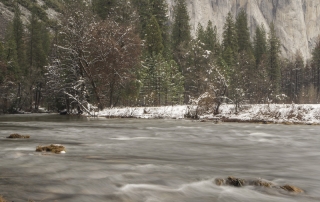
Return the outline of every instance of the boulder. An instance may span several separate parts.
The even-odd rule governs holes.
[[[298,193],[304,193],[304,191],[302,189],[295,186],[289,185],[283,185],[285,186],[280,186],[280,188],[289,192]]]
[[[50,152],[58,154],[61,153],[65,153],[65,147],[61,145],[57,144],[50,144],[52,145],[44,146],[37,146],[36,151],[37,152]]]
[[[7,202],[4,198],[0,195],[0,202]]]
[[[245,185],[246,181],[244,179],[236,178],[232,176],[229,176],[226,181],[226,184],[232,186],[237,187],[241,187]]]
[[[272,188],[281,189],[289,192],[296,193],[305,193],[303,192],[305,191],[298,187],[290,185],[279,186],[274,184],[271,182],[264,180],[260,179],[248,180],[243,179],[234,177],[232,176],[227,177],[229,178],[224,179],[220,178],[216,178],[214,182],[216,185],[220,186],[227,185],[236,187],[251,186],[268,188]]]
[[[225,184],[225,180],[220,178],[216,178],[218,179],[215,179],[215,184],[219,186],[221,186]]]
[[[273,183],[259,179],[260,180],[253,180],[251,183],[252,185],[257,186],[269,188],[271,188],[275,186]]]
[[[19,139],[26,139],[31,137],[28,135],[13,134],[12,134],[10,135],[6,138]]]

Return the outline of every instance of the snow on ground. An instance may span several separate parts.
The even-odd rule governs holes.
[[[320,105],[312,105],[304,104],[306,105],[290,104],[257,104],[255,105],[249,105],[243,106],[241,111],[236,114],[234,105],[222,105],[220,108],[220,114],[215,116],[211,113],[200,115],[199,118],[205,120],[215,120],[220,119],[223,121],[246,122],[262,122],[283,123],[306,124],[320,124]],[[105,109],[96,113],[96,115],[100,117],[115,118],[119,117],[126,118],[144,118],[148,119],[159,118],[182,119],[191,114],[195,114],[196,106],[184,105],[180,105],[178,106],[147,107],[136,107],[114,108]]]
[[[220,110],[220,117],[226,121],[252,122],[262,122],[283,123],[306,124],[320,124],[320,105],[314,104],[315,105],[307,104],[258,104],[254,105],[249,105],[243,106],[243,108],[240,112],[236,113],[234,105],[223,105]],[[211,115],[205,115],[199,118],[209,118],[214,117]]]
[[[109,108],[98,112],[98,116],[101,117],[101,116],[106,117],[118,117],[139,118],[168,118],[179,119],[183,119],[188,112],[188,108],[190,108],[186,105],[182,105],[184,106],[173,106],[151,107],[137,107],[115,108]]]

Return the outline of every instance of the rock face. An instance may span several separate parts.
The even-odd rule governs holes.
[[[226,16],[230,12],[235,15],[243,8],[248,14],[248,19],[252,36],[253,36],[257,25],[263,24],[267,32],[269,31],[269,24],[274,21],[277,33],[282,43],[281,51],[283,56],[289,59],[291,59],[298,49],[302,54],[305,59],[309,59],[316,40],[320,32],[320,0],[186,0],[187,1],[190,17],[190,22],[192,29],[192,33],[194,34],[198,24],[200,23],[205,26],[210,19],[213,23],[213,25],[217,26],[218,32],[221,35]],[[10,11],[0,2],[0,38],[3,38],[8,23],[13,17],[13,13]],[[27,22],[30,12],[21,6],[22,16],[23,22]],[[172,8],[175,0],[167,0],[169,7],[169,14],[172,18],[173,12]],[[55,18],[58,14],[51,9],[46,10],[49,18]],[[43,4],[43,0],[36,0],[40,5]]]
[[[11,12],[0,2],[0,39],[4,37],[6,33],[6,29],[8,25],[9,21],[13,19],[13,13]]]
[[[9,23],[13,20],[14,14],[12,10],[13,10],[11,7],[11,9],[7,7],[1,2],[0,3],[0,40],[4,40],[6,32],[6,30],[8,27]],[[19,3],[19,7],[21,11],[21,19],[24,24],[30,23],[29,22],[29,17],[31,16],[31,12],[26,8],[22,6]],[[56,19],[58,15],[58,13],[51,8],[47,8],[45,11],[47,14],[49,19]],[[44,5],[44,1],[42,0],[36,0],[37,2],[40,6]]]
[[[320,0],[186,0],[188,5],[189,14],[191,19],[190,23],[192,28],[192,33],[194,34],[198,24],[200,23],[205,26],[210,19],[213,23],[213,25],[217,26],[218,33],[221,35],[226,16],[230,12],[235,15],[243,8],[247,13],[250,30],[253,37],[257,25],[263,24],[267,32],[269,31],[269,23],[274,22],[278,36],[283,44],[281,50],[283,56],[290,60],[297,50],[300,50],[305,59],[309,59],[316,40],[320,32]],[[169,15],[172,16],[172,6],[175,0],[167,0],[169,5]]]

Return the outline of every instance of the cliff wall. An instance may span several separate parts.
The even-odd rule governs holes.
[[[263,24],[267,32],[269,31],[269,23],[274,22],[278,36],[282,43],[281,51],[284,57],[291,58],[299,49],[305,59],[309,59],[316,40],[320,32],[320,0],[187,0],[188,8],[191,20],[192,32],[194,34],[198,24],[200,23],[205,26],[210,19],[216,27],[217,25],[218,33],[221,35],[226,16],[230,12],[235,15],[243,8],[248,14],[248,20],[252,36],[253,36],[257,25]],[[172,7],[174,3],[174,0],[167,0],[169,5],[169,12],[172,16]]]

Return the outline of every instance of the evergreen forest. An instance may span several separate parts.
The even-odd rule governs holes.
[[[50,19],[40,6],[34,0],[0,0],[3,4],[11,6],[14,17],[7,29],[6,34],[0,42],[0,113],[14,113],[22,111],[38,112],[41,107],[51,111],[71,110],[78,108],[89,113],[93,106],[98,108],[134,106],[159,106],[189,104],[205,94],[218,106],[224,103],[235,104],[239,110],[245,104],[290,103],[317,104],[320,100],[320,37],[312,53],[312,58],[306,62],[298,50],[292,59],[282,57],[280,51],[281,43],[272,22],[268,34],[263,25],[257,27],[253,36],[249,32],[247,13],[243,10],[236,15],[229,13],[224,22],[223,32],[220,36],[210,20],[206,25],[199,24],[194,37],[192,34],[185,0],[175,0],[172,19],[168,15],[168,6],[165,0],[93,0],[89,1],[67,0],[49,0],[41,7],[50,6],[60,13],[57,19]],[[27,7],[31,13],[27,23],[23,23],[19,5]]]

